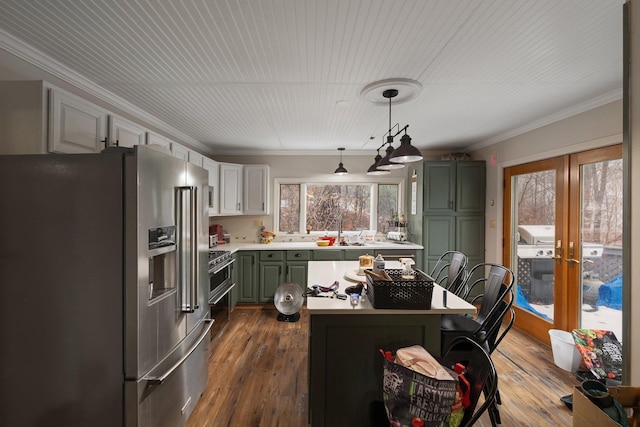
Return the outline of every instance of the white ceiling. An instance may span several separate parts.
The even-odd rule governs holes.
[[[392,106],[392,124],[409,125],[408,132],[418,148],[460,150],[493,142],[622,97],[622,0],[139,0],[67,1],[45,0],[0,0],[0,47],[24,43],[53,63],[75,72],[101,88],[131,104],[131,111],[142,110],[217,153],[274,151],[315,152],[345,147],[347,153],[362,150],[374,155],[389,127],[389,105],[376,105],[360,97],[362,89],[376,81],[392,78],[413,79],[423,86],[418,98]]]

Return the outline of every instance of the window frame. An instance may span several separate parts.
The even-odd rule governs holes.
[[[405,206],[405,188],[406,178],[400,177],[382,177],[378,178],[374,181],[363,181],[339,179],[331,179],[332,177],[325,177],[321,179],[279,178],[274,178],[273,206],[278,207],[273,210],[273,229],[275,233],[295,236],[298,235],[306,235],[306,203],[302,202],[306,199],[306,185],[371,185],[371,215],[370,226],[373,225],[377,230],[378,206],[378,184],[387,184],[398,185],[398,212],[402,213]],[[279,230],[280,200],[280,188],[281,184],[296,184],[300,185],[300,218],[297,232],[292,232]],[[338,230],[313,230],[308,234],[313,235],[321,235],[328,231],[334,232]],[[344,231],[347,233],[352,233],[355,231]]]

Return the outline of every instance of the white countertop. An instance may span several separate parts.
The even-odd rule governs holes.
[[[342,300],[334,298],[307,297],[307,310],[310,315],[319,314],[450,314],[472,314],[476,312],[476,307],[447,291],[447,307],[443,306],[443,288],[434,283],[431,310],[379,309],[375,309],[365,297],[357,306],[352,307],[349,300]],[[339,293],[343,293],[347,287],[355,285],[356,282],[346,279],[345,272],[356,271],[359,265],[358,261],[308,261],[308,287],[316,284],[329,287],[335,280],[339,282]],[[398,261],[386,261],[385,266],[392,269],[403,268]]]
[[[368,243],[363,246],[358,246],[354,245],[348,246],[341,246],[337,245],[331,246],[318,246],[314,242],[295,242],[273,242],[268,244],[256,243],[233,243],[223,244],[211,249],[224,250],[234,252],[241,250],[359,250],[370,250],[389,249],[400,250],[404,249],[409,250],[416,250],[423,249],[422,245],[407,242],[401,243],[395,243],[391,241]]]

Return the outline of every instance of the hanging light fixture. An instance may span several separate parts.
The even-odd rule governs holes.
[[[378,169],[386,170],[399,169],[404,167],[404,164],[400,163],[392,163],[390,158],[392,153],[394,150],[391,144],[393,143],[393,137],[391,134],[392,130],[391,113],[391,103],[392,99],[398,95],[398,90],[394,89],[388,89],[383,91],[382,96],[389,99],[389,129],[387,137],[387,142],[388,146],[386,150],[386,154],[384,158],[378,163]]]
[[[391,78],[374,82],[364,87],[361,92],[361,97],[365,100],[380,106],[388,104],[389,112],[389,129],[386,135],[386,141],[378,149],[378,155],[383,147],[387,144],[386,155],[380,161],[370,167],[370,172],[376,166],[375,170],[388,170],[404,168],[404,163],[414,162],[423,159],[422,155],[416,147],[411,145],[411,139],[407,133],[408,124],[401,128],[398,123],[392,127],[391,116],[391,109],[392,99],[397,104],[410,101],[416,98],[420,93],[422,89],[422,85],[419,81],[403,78]],[[404,134],[400,140],[401,144],[396,150],[392,145],[394,138],[404,131]]]
[[[423,157],[419,150],[414,146],[411,145],[411,140],[410,136],[406,132],[406,127],[404,128],[405,134],[401,138],[401,145],[393,151],[390,157],[390,162],[399,163],[408,163],[418,161],[423,159]]]
[[[379,148],[373,164],[370,166],[367,172],[367,175],[378,175],[376,176],[390,174],[390,171],[388,170],[379,169],[378,166],[381,160],[382,160],[382,156],[380,155],[379,150]]]
[[[344,167],[342,161],[342,152],[346,149],[343,147],[338,148],[338,149],[340,152],[340,160],[338,168],[334,171],[334,174],[339,175],[347,175],[348,173],[348,171]]]

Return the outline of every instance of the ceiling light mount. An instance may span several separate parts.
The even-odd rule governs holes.
[[[366,86],[362,89],[360,94],[362,99],[377,105],[385,106],[388,102],[384,94],[388,90],[393,90],[397,92],[393,97],[396,98],[393,103],[398,104],[410,101],[419,96],[422,90],[422,84],[415,80],[404,78],[392,78],[374,82]]]

